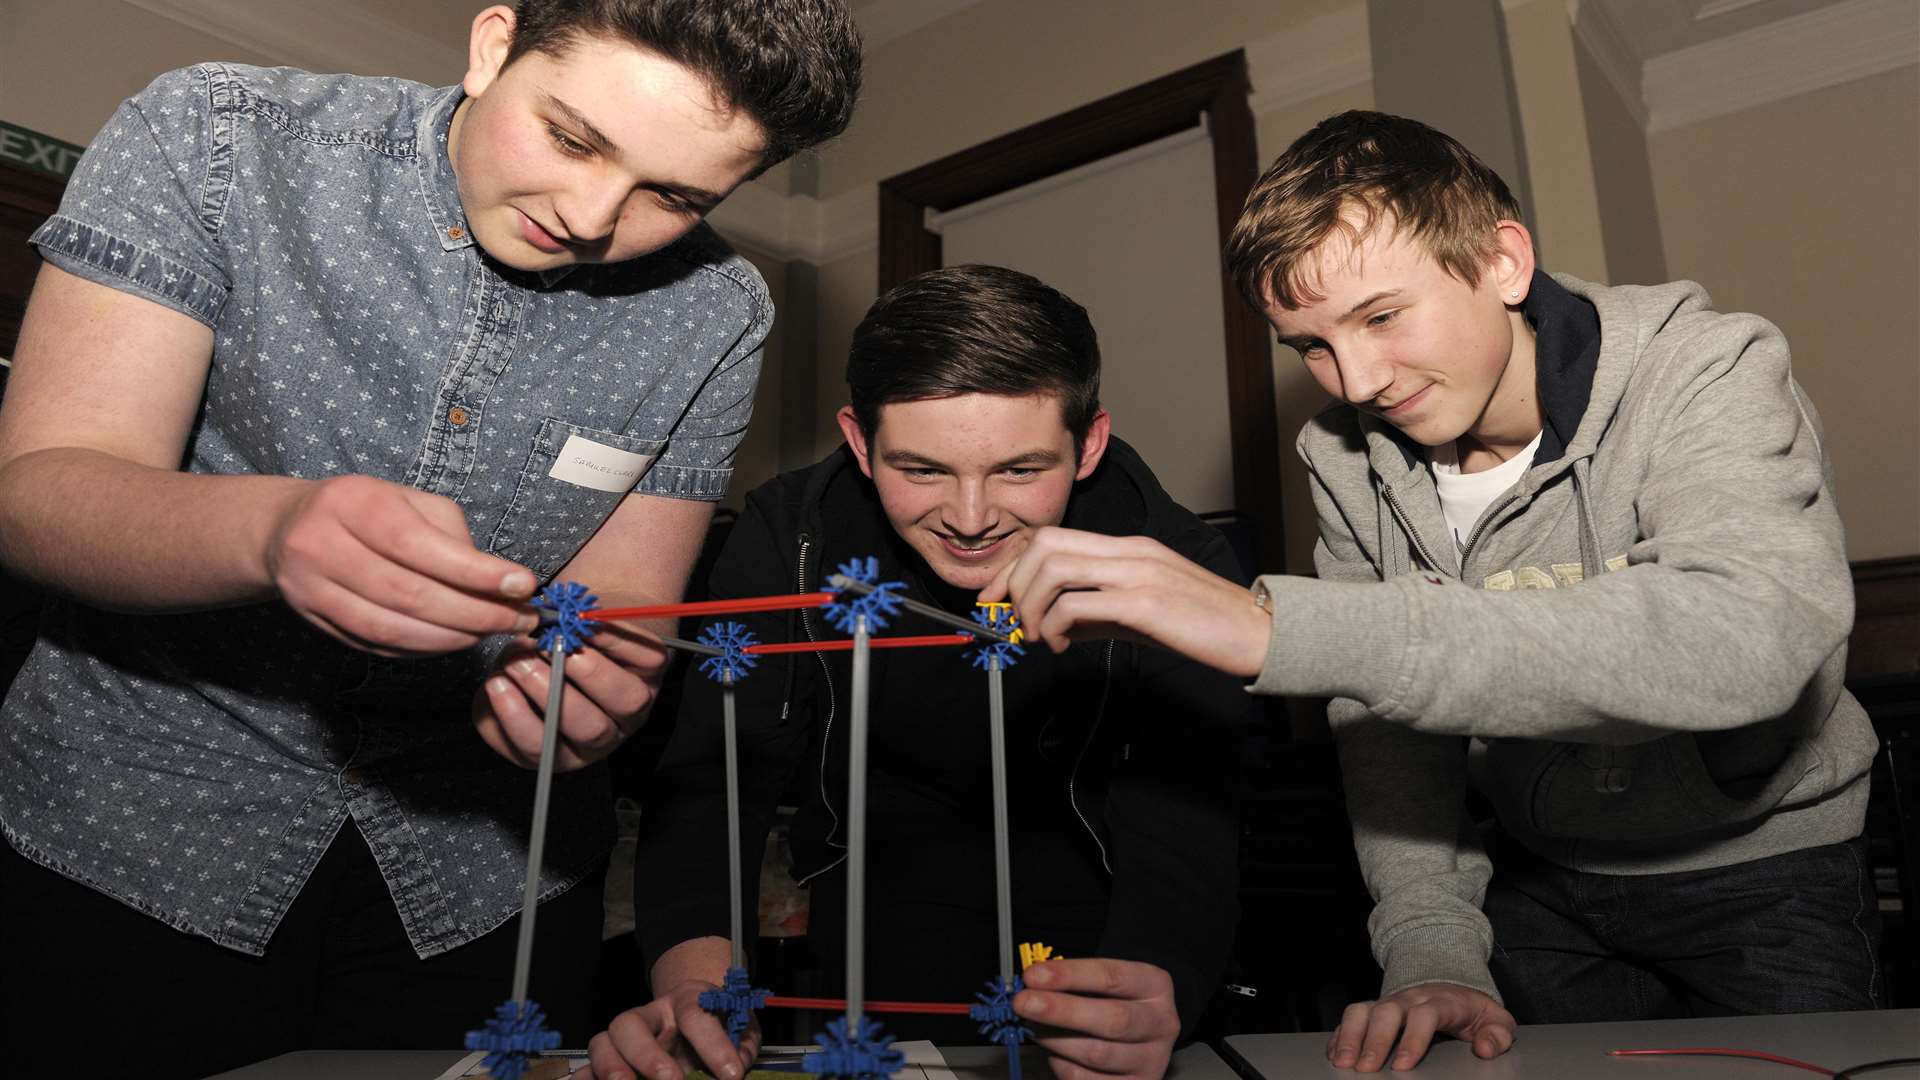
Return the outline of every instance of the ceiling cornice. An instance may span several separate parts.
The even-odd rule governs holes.
[[[1920,62],[1920,25],[1913,0],[1850,0],[1647,59],[1641,72],[1648,132],[1660,132],[1826,88]]]

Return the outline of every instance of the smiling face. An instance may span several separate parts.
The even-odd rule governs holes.
[[[466,93],[449,130],[450,156],[475,242],[502,263],[524,270],[547,270],[580,263],[618,262],[651,253],[675,241],[761,165],[765,134],[752,118],[715,100],[709,84],[686,67],[633,44],[600,36],[577,36],[562,57],[536,49],[505,65],[512,29],[512,10],[497,6],[480,13],[473,25]]]
[[[1064,423],[1060,400],[1052,394],[1018,396],[968,394],[953,397],[888,403],[879,408],[880,420],[870,441],[864,436],[850,406],[839,412],[839,424],[864,473],[873,481],[890,524],[942,580],[957,588],[980,589],[1024,550],[1034,530],[1063,521],[1074,482],[1092,474],[1106,448],[1110,419],[1099,411],[1075,454],[1075,438]]]
[[[1533,335],[1518,307],[1526,296],[1533,269],[1531,240],[1521,224],[1504,220],[1496,231],[1495,250],[1477,281],[1466,283],[1448,274],[1416,240],[1400,235],[1390,217],[1383,217],[1355,243],[1344,229],[1332,232],[1303,269],[1307,290],[1320,295],[1297,308],[1284,308],[1270,298],[1264,312],[1281,342],[1299,351],[1313,377],[1326,392],[1388,422],[1425,447],[1439,446],[1467,436],[1491,450],[1524,447],[1542,428],[1534,382]]]

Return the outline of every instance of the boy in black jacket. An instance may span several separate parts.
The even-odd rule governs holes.
[[[1240,578],[1225,540],[1168,496],[1132,449],[1112,437],[1099,401],[1096,335],[1079,305],[1024,273],[974,265],[922,274],[879,298],[855,333],[848,368],[852,403],[838,413],[846,444],[817,465],[780,476],[753,492],[710,577],[715,599],[811,591],[843,560],[877,554],[885,578],[906,580],[909,595],[959,614],[1042,525],[1153,537],[1225,577]],[[1237,817],[1229,778],[1248,700],[1235,681],[1159,649],[1094,640],[1057,655],[1034,649],[1006,674],[1015,940],[1045,942],[1070,959],[1034,966],[1016,1005],[1057,1066],[1158,1078],[1180,1033],[1194,1022],[1226,965],[1237,911]],[[954,649],[876,651],[871,676],[866,992],[875,999],[964,1001],[998,970],[986,678]],[[738,1078],[757,1050],[757,1031],[736,1051],[696,997],[720,981],[729,961],[724,790],[717,686],[689,678],[678,726],[647,796],[637,859],[637,918],[657,1000],[620,1016],[593,1044],[595,1075],[665,1077],[702,1063],[723,1080]],[[847,653],[768,657],[738,688],[745,851],[762,847],[777,797],[798,769],[806,796],[793,825],[794,875],[811,888],[810,933],[829,962],[840,955],[845,899]],[[841,637],[810,610],[742,618],[763,642]],[[889,1015],[887,1029],[902,1036],[977,1042],[970,1025],[929,1026]]]

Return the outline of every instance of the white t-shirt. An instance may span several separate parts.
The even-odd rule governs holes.
[[[1541,442],[1541,434],[1536,434],[1533,440],[1520,452],[1493,468],[1470,474],[1460,473],[1456,443],[1450,442],[1429,451],[1430,464],[1445,518],[1456,542],[1456,548],[1462,550],[1481,514],[1520,479],[1532,462]]]

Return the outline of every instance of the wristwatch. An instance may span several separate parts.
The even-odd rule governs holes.
[[[1251,586],[1251,594],[1255,607],[1271,616],[1273,612],[1273,598],[1263,579],[1256,579]]]

